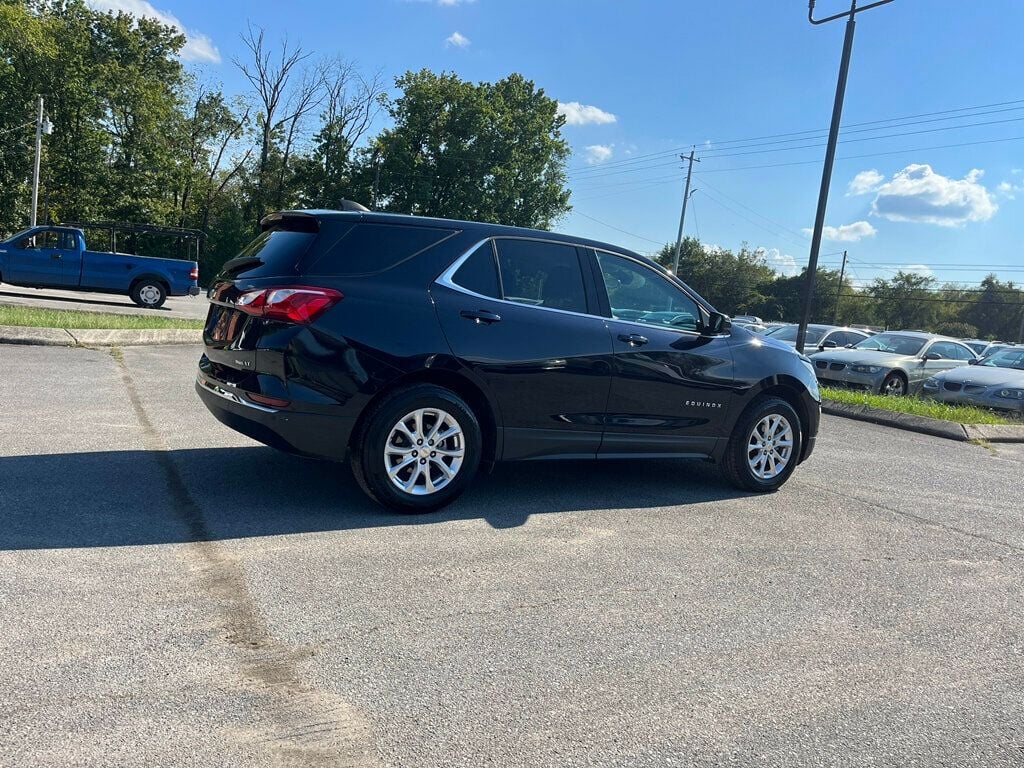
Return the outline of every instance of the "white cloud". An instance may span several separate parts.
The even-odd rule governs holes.
[[[963,179],[952,179],[937,173],[928,164],[912,164],[897,173],[887,182],[878,187],[872,210],[873,214],[892,221],[929,223],[949,227],[962,226],[968,222],[986,221],[992,218],[999,208],[989,191],[979,182],[984,172],[978,169],[971,170]]]
[[[477,0],[437,0],[437,5],[445,7],[453,7],[462,4],[471,4]]]
[[[558,102],[557,113],[565,116],[567,125],[608,124],[617,122],[616,116],[597,107],[576,102]]]
[[[87,4],[95,10],[102,12],[126,12],[138,17],[150,18],[175,29],[186,37],[186,42],[180,52],[180,57],[186,61],[213,63],[221,63],[220,53],[209,36],[193,30],[186,29],[174,15],[167,11],[157,10],[148,0],[87,0]]]
[[[929,266],[921,264],[908,264],[898,268],[904,272],[915,273],[925,277],[934,277],[934,272]]]
[[[446,47],[450,47],[463,48],[468,47],[471,43],[470,39],[457,31],[454,31],[445,41]]]
[[[885,176],[876,170],[872,169],[858,173],[849,184],[848,188],[847,195],[863,195],[877,190],[880,185],[884,182]]]
[[[788,254],[784,254],[777,248],[760,248],[759,250],[764,257],[766,264],[779,274],[789,277],[797,275],[799,271],[797,263],[794,257]]]
[[[613,151],[613,145],[591,145],[585,147],[587,165],[595,165],[608,161],[612,157]]]
[[[1016,199],[1016,193],[1024,191],[1024,184],[1020,185],[1016,185],[1007,181],[1003,181],[998,184],[996,188],[999,194],[1010,200]]]
[[[867,237],[873,237],[877,232],[876,228],[866,221],[861,220],[853,223],[839,226],[824,226],[822,235],[825,240],[840,242],[856,242]],[[809,237],[813,234],[813,230],[805,227],[802,232]]]

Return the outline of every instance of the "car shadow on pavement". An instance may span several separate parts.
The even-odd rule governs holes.
[[[422,515],[398,515],[369,501],[357,487],[346,465],[300,459],[261,446],[167,451],[122,451],[0,457],[0,550],[139,545],[227,539],[401,525],[428,525],[452,520],[483,519],[496,529],[521,527],[531,515],[561,512],[664,507],[719,501],[748,495],[725,484],[711,465],[684,461],[534,462],[500,465],[492,475],[480,474],[464,497],[438,512]]]
[[[7,297],[70,303],[126,308],[135,308],[137,305],[126,297],[124,301],[114,301],[73,297],[56,296],[44,293],[21,293],[4,290],[0,290],[0,297]],[[161,307],[159,308],[147,308],[151,311],[171,311],[171,307]]]

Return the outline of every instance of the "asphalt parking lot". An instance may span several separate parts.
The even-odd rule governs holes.
[[[83,349],[0,346],[0,692],[0,765],[593,766],[743,765],[1018,766],[1024,763],[1023,447],[989,449],[826,417],[816,454],[778,494],[742,495],[719,482],[712,467],[672,462],[523,464],[498,468],[449,509],[420,518],[392,515],[367,503],[343,467],[286,457],[223,428],[202,408],[192,389],[196,347],[130,348],[119,354]]]
[[[128,296],[88,292],[68,291],[48,288],[44,289],[25,288],[11,285],[0,285],[0,305],[23,306],[60,310],[70,310],[122,314],[137,314],[176,319],[205,319],[209,305],[204,294],[196,297],[182,296],[168,297],[165,304],[159,309],[147,309],[136,306]]]

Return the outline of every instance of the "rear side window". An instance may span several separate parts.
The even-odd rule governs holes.
[[[532,240],[498,239],[496,245],[504,299],[508,301],[581,313],[587,313],[586,295],[579,261],[575,247]]]
[[[315,260],[305,271],[313,275],[355,275],[377,273],[390,268],[433,246],[452,235],[455,231],[428,227],[361,223],[353,226]]]
[[[487,242],[473,253],[456,271],[452,277],[452,282],[465,289],[484,296],[495,298],[500,298],[500,293],[497,270],[491,243]]]
[[[317,236],[313,233],[278,230],[270,230],[262,233],[243,249],[237,257],[229,261],[224,265],[222,274],[229,277],[244,275],[252,277],[292,275],[296,273],[297,264]]]

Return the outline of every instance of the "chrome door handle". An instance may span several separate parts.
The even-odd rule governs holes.
[[[491,324],[501,321],[501,316],[494,312],[480,309],[482,310],[462,310],[459,315],[465,319],[471,320],[478,324]]]
[[[642,335],[633,333],[634,334],[618,334],[618,340],[629,343],[632,346],[642,346],[648,343],[648,339]]]

